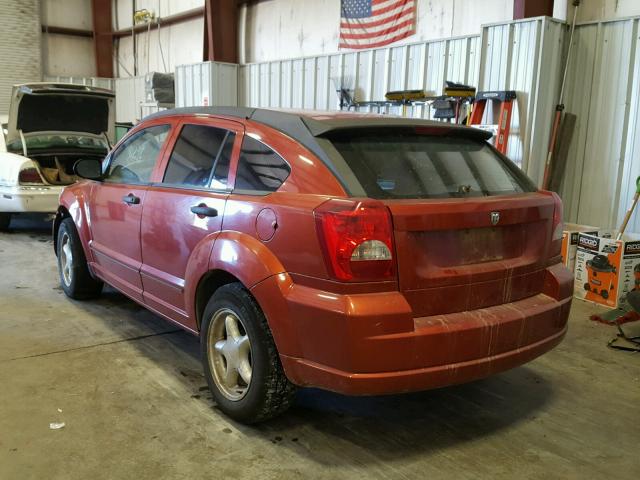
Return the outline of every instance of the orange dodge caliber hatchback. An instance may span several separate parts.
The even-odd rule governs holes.
[[[286,112],[257,109],[204,107],[171,110],[145,118],[101,162],[91,159],[77,161],[74,172],[87,180],[65,188],[54,225],[54,238],[62,288],[72,299],[97,296],[105,282],[157,314],[201,337],[203,368],[216,403],[231,417],[251,424],[283,412],[291,403],[297,386],[312,386],[352,395],[390,394],[435,388],[481,378],[526,363],[557,345],[565,335],[572,294],[572,276],[561,263],[562,209],[557,195],[540,190],[510,161],[488,144],[489,134],[479,130],[423,120],[340,113]]]

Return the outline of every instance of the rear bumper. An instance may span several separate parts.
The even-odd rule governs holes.
[[[36,213],[55,213],[58,206],[59,196],[64,187],[62,186],[26,186],[6,187],[0,186],[0,212],[7,213],[25,213],[29,212]]]
[[[507,352],[468,361],[402,371],[370,373],[355,373],[347,372],[295,358],[281,357],[286,372],[294,383],[299,384],[316,386],[348,395],[378,395],[427,390],[472,381],[519,366],[532,360],[555,347],[563,338],[567,330],[566,324],[559,332],[540,341]]]
[[[413,318],[410,307],[400,292],[351,295],[335,295],[294,284],[280,275],[259,284],[252,291],[265,311],[276,340],[283,366],[289,379],[297,385],[318,387],[346,394],[359,395],[388,394],[422,390],[471,381],[524,364],[556,346],[566,334],[573,283],[572,275],[564,266],[558,264],[546,269],[545,292],[519,301],[478,310],[425,317]]]

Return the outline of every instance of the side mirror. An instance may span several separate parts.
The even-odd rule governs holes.
[[[77,161],[74,165],[73,170],[76,175],[82,178],[93,180],[102,180],[102,162],[98,160],[90,159],[82,159]]]

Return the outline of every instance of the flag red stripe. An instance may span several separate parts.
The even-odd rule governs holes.
[[[408,14],[414,14],[416,10],[414,6],[406,10],[399,11],[395,16],[385,18],[385,19],[369,22],[341,22],[340,27],[343,28],[368,28],[377,26],[392,22],[395,20]]]
[[[362,49],[374,48],[386,45],[402,39],[408,37],[414,33],[413,29],[398,35],[382,41],[369,43],[365,44],[350,44],[341,42],[339,45],[339,48]]]
[[[411,18],[402,22],[392,25],[387,29],[374,32],[362,33],[341,33],[341,39],[363,39],[380,36],[391,33],[404,27],[410,25],[414,24],[414,20],[415,19]]]
[[[372,10],[372,14],[371,17],[373,18],[377,15],[379,15],[396,9],[405,6],[409,3],[405,0],[399,0],[397,2],[386,7],[375,10],[376,9]]]

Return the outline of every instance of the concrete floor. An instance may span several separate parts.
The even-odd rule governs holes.
[[[606,344],[616,330],[587,320],[595,308],[579,301],[574,302],[568,337],[556,350],[525,366],[482,381],[425,393],[375,398],[350,398],[314,390],[301,390],[296,405],[286,416],[254,428],[233,423],[216,410],[207,392],[199,361],[197,340],[109,289],[98,302],[69,301],[59,288],[48,225],[22,220],[11,233],[0,235],[0,479],[173,478],[258,478],[479,479],[638,478],[640,459],[640,355],[608,350]],[[50,431],[49,422],[66,422],[64,429]]]

